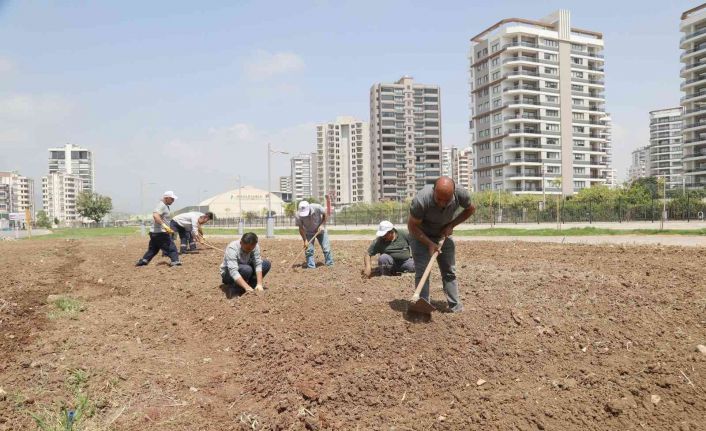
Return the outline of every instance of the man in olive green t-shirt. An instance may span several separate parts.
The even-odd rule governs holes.
[[[377,238],[372,242],[368,249],[364,259],[365,267],[363,272],[366,277],[370,277],[372,273],[371,268],[371,257],[378,254],[378,265],[382,275],[390,275],[401,272],[414,272],[415,269],[407,233],[403,231],[398,231],[390,221],[385,220],[380,223],[378,230],[376,234]]]

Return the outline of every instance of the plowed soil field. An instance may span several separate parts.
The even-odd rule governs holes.
[[[77,411],[76,429],[155,430],[383,429],[388,430],[671,430],[706,430],[706,356],[696,349],[706,343],[706,250],[699,248],[600,246],[457,241],[457,272],[465,308],[460,314],[446,313],[437,270],[432,273],[432,297],[440,308],[429,322],[413,319],[404,312],[413,290],[413,275],[361,279],[360,270],[367,241],[333,241],[336,266],[305,270],[292,265],[301,243],[293,240],[262,240],[263,256],[274,263],[263,293],[238,296],[221,286],[218,270],[223,252],[208,249],[183,257],[184,266],[171,269],[161,256],[142,269],[133,266],[146,247],[146,241],[135,237],[71,240],[4,241],[0,249],[0,430],[37,429],[34,416],[49,423],[60,420],[62,409]],[[224,249],[225,239],[213,243]]]

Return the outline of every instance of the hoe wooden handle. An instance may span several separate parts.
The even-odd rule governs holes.
[[[422,289],[431,271],[432,266],[436,258],[439,254],[439,251],[436,251],[430,258],[429,262],[417,286],[412,298],[412,301],[415,302],[418,300]],[[440,250],[446,240],[446,236],[438,244]]]

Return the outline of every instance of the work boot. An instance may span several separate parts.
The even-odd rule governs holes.
[[[170,263],[170,267],[181,266],[182,264],[182,263],[179,259],[178,261],[174,261]]]
[[[137,267],[144,266],[148,264],[148,261],[144,259],[139,259],[135,265]]]

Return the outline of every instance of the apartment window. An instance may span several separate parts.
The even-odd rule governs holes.
[[[545,88],[558,89],[558,84],[557,82],[549,81],[545,81],[544,84]]]
[[[554,68],[545,67],[544,69],[544,73],[546,74],[555,75],[557,74],[557,70],[558,69]]]
[[[493,121],[502,121],[502,115],[501,113],[497,113],[493,115]]]
[[[573,84],[571,86],[572,91],[583,92],[584,90],[584,86]]]
[[[502,133],[502,129],[501,127],[497,127],[493,129],[493,134],[496,136],[501,134]]]
[[[494,67],[498,65],[499,63],[499,59],[498,57],[491,59],[491,66]]]
[[[572,98],[572,104],[575,105],[580,106],[584,105],[584,101],[585,100],[581,99]]]
[[[545,158],[550,159],[560,159],[560,153],[556,152],[547,152],[546,155],[547,157]]]
[[[502,177],[502,169],[496,169],[495,172],[495,176],[498,177]]]
[[[560,129],[558,124],[553,124],[545,124],[545,130],[548,131],[559,131]]]
[[[585,133],[585,128],[582,126],[573,126],[573,132],[576,133]]]
[[[544,45],[549,47],[558,48],[559,44],[558,41],[554,40],[547,39],[543,39],[543,43]]]
[[[580,189],[585,188],[585,181],[574,181],[574,188],[576,189]]]
[[[496,52],[498,50],[499,44],[500,43],[496,43],[491,46],[491,52]]]
[[[586,48],[582,45],[572,43],[571,45],[571,49],[573,50],[580,51],[584,51],[585,49]]]
[[[583,65],[584,61],[582,58],[575,57],[571,57],[572,63],[572,64],[579,65]]]
[[[558,59],[558,58],[557,54],[544,53],[544,59],[546,60],[553,61],[557,61]]]
[[[497,107],[501,106],[502,102],[502,100],[498,98],[498,99],[493,100],[493,107]]]
[[[493,143],[493,148],[496,150],[502,149],[502,143],[501,141],[497,141]]]
[[[582,153],[574,153],[574,160],[579,161],[585,160],[585,155]]]
[[[574,112],[573,115],[573,119],[576,120],[583,120],[585,118],[585,114],[583,113]]]
[[[556,96],[546,96],[545,98],[546,102],[551,103],[558,103],[558,97]]]
[[[498,71],[492,73],[492,79],[495,80],[499,79],[500,77],[500,72]]]
[[[546,144],[549,145],[559,145],[558,139],[553,138],[549,138],[547,139],[546,140]]]
[[[550,110],[548,108],[545,112],[547,113],[545,115],[548,117],[559,117],[559,111],[557,110]]]
[[[502,156],[503,158],[502,154],[498,154],[500,155],[495,155],[494,158],[494,162],[497,163],[502,162]]]
[[[578,175],[582,175],[585,174],[585,168],[583,167],[575,167],[574,170],[574,174]]]
[[[492,87],[492,92],[493,94],[497,94],[500,93],[500,87],[499,85]]]
[[[583,79],[584,77],[584,72],[576,71],[572,71],[572,77],[575,78]]]
[[[559,166],[546,166],[546,172],[549,174],[560,174],[561,172],[561,170]]]

